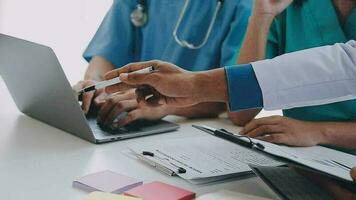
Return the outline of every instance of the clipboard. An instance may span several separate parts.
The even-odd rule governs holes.
[[[355,167],[356,165],[356,156],[338,151],[328,148],[320,146],[303,148],[291,147],[284,146],[275,144],[252,138],[238,134],[233,133],[223,129],[217,129],[207,126],[201,126],[193,125],[193,127],[215,136],[242,146],[256,150],[270,156],[281,159],[286,162],[290,164],[312,170],[346,183],[347,184],[355,184],[352,179],[350,175],[350,170],[352,166],[338,162],[338,158],[325,158],[321,155],[313,157],[314,156],[303,156],[301,152],[297,152],[303,149],[312,154],[314,149],[321,148],[323,151],[338,154],[338,157],[344,157],[355,161]]]

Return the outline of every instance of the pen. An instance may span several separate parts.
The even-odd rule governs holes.
[[[89,86],[79,91],[78,93],[82,94],[88,92],[100,89],[113,85],[120,83],[121,83],[121,79],[120,81],[119,77],[114,78],[109,80],[99,82],[91,86]],[[155,71],[153,67],[152,66],[139,70],[131,72],[133,74],[146,74],[151,73]]]
[[[173,176],[178,175],[174,171],[162,165],[150,160],[143,155],[139,154],[137,154],[137,157],[144,162],[155,168],[164,173],[170,176]]]
[[[221,138],[232,142],[237,143],[241,145],[249,148],[253,148],[255,147],[258,149],[263,150],[264,148],[264,146],[262,144],[253,142],[248,136],[243,136],[235,135],[223,129],[217,129],[206,126],[205,125],[203,126],[192,125],[193,127],[208,133]],[[243,138],[247,139],[245,140],[241,139]]]
[[[177,168],[177,171],[173,171],[174,175],[185,173],[186,173],[186,169],[185,169],[182,167],[180,167],[168,160],[166,161],[168,161],[170,165],[175,166],[173,167]],[[166,160],[157,156],[153,153],[149,151],[143,151],[142,154],[144,156],[148,156],[157,158],[161,160],[161,161],[164,160]]]

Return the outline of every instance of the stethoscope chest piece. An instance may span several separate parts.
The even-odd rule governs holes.
[[[131,16],[131,21],[135,27],[140,27],[144,26],[147,22],[148,18],[146,11],[145,13],[145,9],[144,5],[138,4],[135,10],[131,13],[130,18]]]

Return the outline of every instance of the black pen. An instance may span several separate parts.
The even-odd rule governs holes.
[[[245,136],[235,135],[223,129],[217,129],[203,125],[203,126],[192,125],[193,127],[208,133],[220,138],[236,143],[249,148],[253,148],[255,147],[262,150],[264,149],[264,146],[262,144],[253,142],[248,136]],[[246,138],[246,140],[245,140],[241,138]]]

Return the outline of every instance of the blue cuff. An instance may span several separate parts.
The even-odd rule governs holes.
[[[241,65],[229,66],[225,67],[229,97],[229,103],[231,112],[236,112],[248,109],[257,108],[263,108],[263,101],[262,92],[258,82],[251,64]]]

